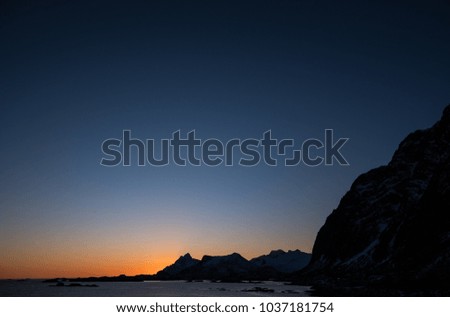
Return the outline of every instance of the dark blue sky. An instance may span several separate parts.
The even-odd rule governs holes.
[[[106,274],[153,272],[189,250],[196,256],[237,252],[250,257],[278,248],[311,250],[317,231],[359,174],[389,161],[399,142],[412,130],[432,126],[450,100],[450,4],[446,1],[411,2],[309,1],[39,1],[11,1],[0,4],[0,139],[2,148],[0,160],[0,253],[8,259],[0,264],[3,277]],[[323,130],[333,128],[336,136],[351,138],[343,150],[350,167],[238,167],[120,167],[108,168],[100,166],[102,140],[121,137],[122,129],[132,129],[133,136],[141,138],[167,138],[179,128],[184,133],[194,129],[200,138],[259,138],[270,128],[275,138],[293,138],[298,142],[311,137],[323,138]]]

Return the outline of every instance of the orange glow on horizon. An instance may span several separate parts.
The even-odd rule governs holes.
[[[89,261],[83,260],[78,262],[62,259],[58,261],[49,259],[37,261],[19,261],[19,263],[9,263],[0,265],[0,279],[21,278],[50,278],[65,277],[69,278],[84,277],[115,276],[123,274],[130,276],[142,274],[154,274],[175,261],[173,257],[162,256],[157,258],[138,258],[134,257],[126,258],[109,258],[106,262],[101,260],[97,261]]]
[[[196,231],[180,227],[168,232],[160,231],[150,238],[146,236],[145,230],[136,230],[131,234],[125,231],[120,231],[103,236],[98,233],[87,233],[72,235],[67,232],[57,236],[34,237],[24,240],[16,240],[10,244],[5,244],[1,247],[2,253],[2,261],[0,265],[0,279],[43,278],[51,278],[64,277],[70,278],[83,277],[116,276],[123,274],[130,276],[142,274],[154,274],[173,263],[181,256],[189,252],[193,258],[201,259],[205,255],[219,256],[237,252],[247,259],[266,254],[275,249],[291,250],[298,249],[310,253],[309,241],[301,244],[302,238],[285,240],[281,237],[274,239],[262,231],[258,234],[240,233],[231,232],[233,239],[229,239],[223,232],[202,230],[200,238],[193,237]],[[203,239],[203,235],[211,237],[210,239]]]
[[[3,262],[0,266],[0,279],[45,278],[53,278],[64,277],[69,278],[86,277],[117,276],[123,274],[130,276],[142,274],[154,274],[176,261],[181,256],[187,252],[168,252],[166,251],[157,256],[142,256],[142,254],[129,252],[111,256],[106,254],[94,256],[74,254],[43,257],[36,254],[29,254],[25,257],[19,257],[11,256],[7,257],[9,262]],[[224,252],[207,252],[202,254],[197,252],[189,252],[193,257],[199,259],[205,254],[212,255],[225,255],[233,252],[222,251]],[[241,253],[241,255],[248,259],[268,252],[252,253]],[[304,249],[301,251],[310,251]]]

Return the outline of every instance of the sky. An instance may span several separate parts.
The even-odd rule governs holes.
[[[221,1],[2,1],[0,5],[0,278],[40,278],[155,273],[187,252],[200,259],[204,254],[221,255],[237,252],[249,259],[275,249],[311,251],[317,231],[359,174],[388,163],[400,141],[410,132],[429,127],[438,120],[444,107],[450,102],[450,3],[446,1],[376,1]],[[350,166],[268,166],[262,163],[254,167],[230,166],[121,166],[109,167],[101,166],[103,140],[120,137],[125,129],[132,130],[132,136],[143,140],[168,138],[179,129],[183,137],[193,129],[201,139],[261,138],[268,129],[276,139],[290,138],[299,143],[308,138],[323,139],[324,129],[333,129],[335,137],[350,139],[341,150]]]

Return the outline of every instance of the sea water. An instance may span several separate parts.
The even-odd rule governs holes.
[[[61,297],[160,297],[172,297],[191,296],[202,297],[213,296],[217,297],[252,296],[308,296],[309,286],[289,285],[283,282],[272,282],[274,281],[251,283],[218,283],[209,281],[197,282],[175,281],[120,282],[88,282],[79,283],[83,286],[68,286],[70,282],[65,283],[66,286],[56,286],[52,284],[43,283],[42,280],[0,280],[0,296],[5,296],[24,297],[29,296],[42,297],[50,297],[54,296]],[[94,284],[98,287],[87,287]]]

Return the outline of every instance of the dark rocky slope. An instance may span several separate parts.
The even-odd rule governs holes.
[[[389,164],[372,170],[358,177],[337,207],[327,219],[317,236],[313,249],[312,261],[299,275],[300,280],[319,285],[333,287],[347,286],[378,287],[385,289],[447,292],[450,288],[450,105],[444,111],[442,118],[431,128],[411,133],[399,146]]]

